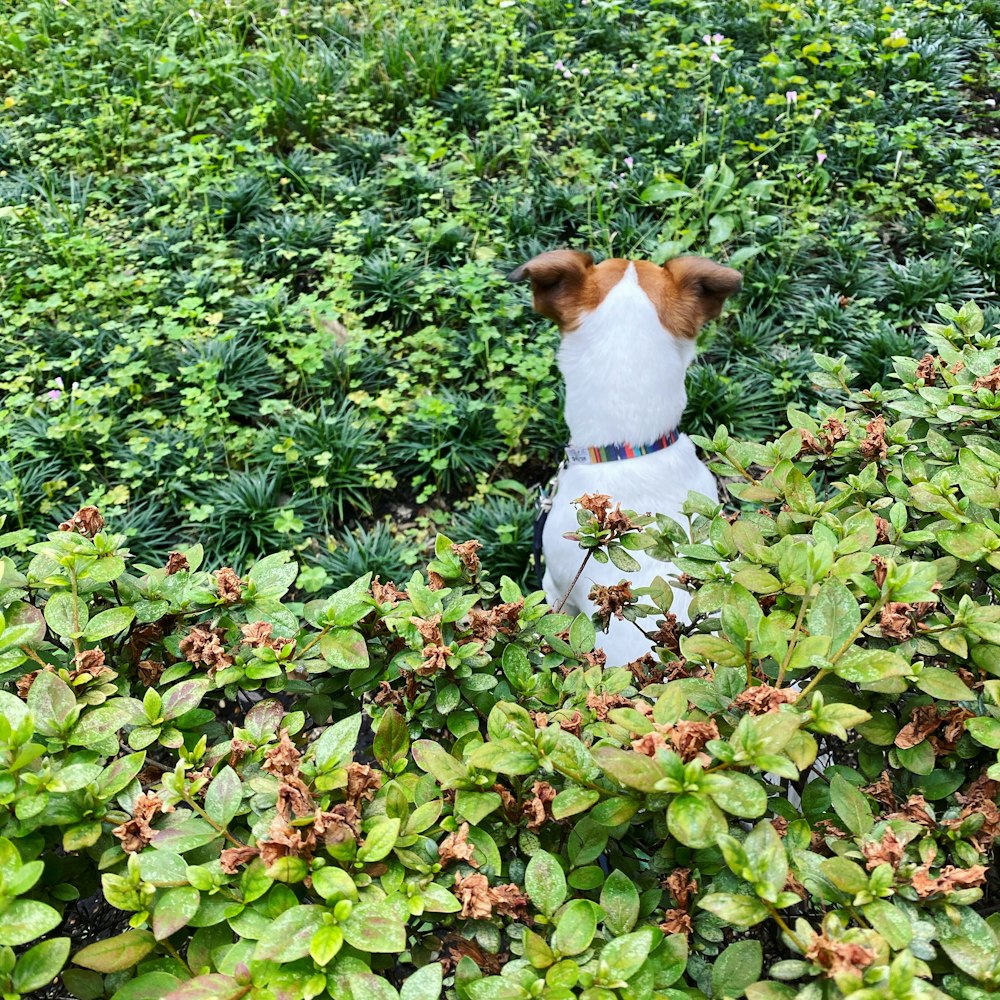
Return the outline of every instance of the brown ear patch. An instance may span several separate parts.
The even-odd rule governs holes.
[[[739,272],[702,257],[686,256],[668,261],[660,270],[666,281],[658,296],[651,295],[665,327],[677,336],[694,339],[705,323],[719,316],[726,300],[741,288],[742,280]]]
[[[576,324],[583,308],[581,301],[589,297],[586,292],[589,277],[594,272],[594,262],[589,254],[573,250],[556,250],[541,254],[517,268],[508,275],[508,280],[514,282],[531,280],[534,309],[542,315],[557,322],[562,328]]]

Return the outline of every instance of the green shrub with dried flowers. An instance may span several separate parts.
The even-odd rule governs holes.
[[[16,531],[0,537],[0,990],[23,997],[59,976],[58,996],[89,998],[419,1000],[580,1000],[986,998],[1000,988],[1000,886],[995,867],[1000,779],[1000,338],[971,303],[927,328],[934,354],[895,361],[893,385],[856,390],[844,359],[819,358],[817,415],[790,411],[791,430],[764,444],[733,440],[724,430],[702,443],[737,503],[727,510],[692,495],[685,524],[613,510],[607,497],[581,497],[581,545],[623,565],[637,546],[671,557],[694,596],[691,625],[669,614],[670,588],[609,588],[594,619],[562,615],[479,563],[476,543],[439,537],[433,562],[394,584],[365,577],[330,596],[301,603],[292,589],[299,569],[286,552],[259,560],[242,578],[228,568],[206,572],[197,547],[174,553],[164,568],[136,565],[94,508],[82,510],[39,544]],[[604,661],[599,628],[615,613],[649,632],[651,655],[627,666]],[[82,936],[72,913],[93,895],[120,917],[105,935]]]

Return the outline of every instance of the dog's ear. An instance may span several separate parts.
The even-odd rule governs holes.
[[[540,254],[514,270],[506,278],[512,282],[531,280],[534,307],[536,311],[564,327],[576,317],[579,311],[580,294],[594,265],[592,257],[588,254],[573,250],[556,250]]]
[[[741,288],[742,280],[740,273],[734,269],[720,265],[705,258],[694,256],[684,256],[668,261],[663,265],[674,286],[676,293],[693,299],[698,315],[698,326],[719,316],[726,300]]]

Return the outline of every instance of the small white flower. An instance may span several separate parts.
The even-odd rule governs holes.
[[[200,23],[203,19],[203,15],[199,12],[193,9],[194,8],[189,8],[187,12],[194,22],[195,23]]]

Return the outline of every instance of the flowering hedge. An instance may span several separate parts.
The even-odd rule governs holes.
[[[737,502],[729,511],[692,495],[684,524],[614,510],[609,498],[581,498],[580,544],[599,559],[641,547],[672,559],[694,596],[690,626],[669,614],[670,588],[612,588],[595,620],[556,613],[506,578],[492,582],[470,542],[440,538],[428,568],[394,584],[366,578],[322,600],[295,601],[296,564],[283,552],[259,560],[242,578],[229,569],[204,571],[198,546],[174,553],[165,567],[136,566],[95,509],[83,509],[39,543],[22,531],[1,536],[0,609],[0,992],[17,998],[60,978],[62,995],[86,998],[420,1000],[582,1000],[987,997],[1000,987],[1000,941],[994,861],[1000,741],[1000,444],[1000,342],[971,303],[928,329],[935,354],[895,362],[898,387],[852,390],[844,360],[818,357],[818,414],[790,411],[791,429],[765,445],[732,440],[724,430],[702,443]],[[597,630],[611,614],[631,619],[650,634],[651,655],[628,665],[605,662]],[[91,896],[118,915],[104,936],[81,933],[79,916]]]

